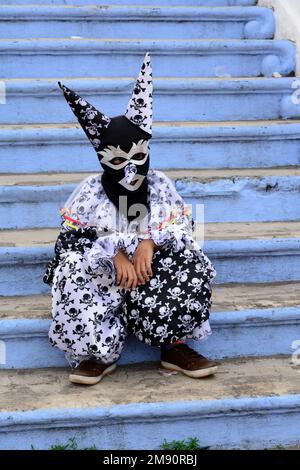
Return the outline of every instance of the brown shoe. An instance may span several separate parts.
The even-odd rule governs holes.
[[[108,364],[102,364],[99,360],[95,360],[90,360],[84,361],[76,368],[72,369],[72,373],[69,376],[69,381],[73,383],[83,384],[88,385],[92,385],[96,384],[106,375],[112,372],[116,369],[116,363]]]
[[[161,349],[161,365],[165,368],[181,372],[186,375],[193,378],[199,378],[208,376],[213,374],[217,371],[219,362],[210,361],[188,346],[183,343],[172,347],[169,349]]]

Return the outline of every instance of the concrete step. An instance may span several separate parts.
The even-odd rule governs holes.
[[[269,168],[267,169],[227,169],[205,170],[175,170],[166,172],[173,180],[178,191],[188,204],[191,204],[196,215],[196,203],[204,206],[205,222],[240,222],[255,221],[260,222],[282,220],[299,220],[300,186],[300,168]],[[0,176],[0,215],[2,229],[51,228],[58,226],[60,222],[59,210],[79,182],[91,173],[60,174],[4,175]]]
[[[295,47],[292,42],[284,40],[222,40],[142,39],[110,39],[88,38],[36,38],[21,39],[0,39],[0,50],[2,69],[1,78],[48,78],[50,69],[54,77],[60,76],[77,77],[115,77],[133,75],[138,71],[139,64],[146,51],[150,51],[152,55],[153,67],[157,76],[168,77],[171,69],[173,77],[201,77],[227,76],[240,77],[271,76],[275,73],[286,75],[292,74],[295,69]]]
[[[163,170],[170,168],[198,169],[221,168],[249,168],[286,167],[299,165],[300,121],[270,121],[202,122],[158,122],[154,124],[153,135],[151,142],[151,166]],[[42,125],[3,125],[0,129],[0,151],[1,171],[6,174],[15,173],[16,169],[21,173],[41,173],[54,172],[68,172],[72,165],[72,171],[76,172],[99,171],[100,167],[94,151],[80,127],[73,125],[63,124]],[[184,162],[181,155],[185,155]],[[25,96],[22,101],[27,101]]]
[[[215,285],[213,289],[213,307],[211,317],[213,336],[207,341],[203,343],[191,341],[193,347],[210,357],[215,358],[253,356],[266,356],[276,354],[288,354],[292,352],[292,345],[297,335],[300,321],[299,306],[300,282],[289,282],[280,283],[258,284],[229,284]],[[51,321],[51,295],[31,295],[27,296],[18,296],[2,297],[0,308],[0,334],[2,349],[5,343],[6,358],[0,367],[5,369],[18,368],[59,367],[67,365],[63,352],[51,347],[47,336]],[[128,364],[159,359],[159,351],[155,348],[151,348],[139,342],[129,335],[120,362],[124,364]]]
[[[249,310],[256,311],[261,310],[266,311],[270,309],[285,309],[297,307],[300,303],[300,281],[295,281],[291,282],[281,282],[254,284],[240,284],[236,283],[220,284],[213,285],[212,323],[219,316],[221,312],[228,312],[234,316],[238,315],[238,312]],[[25,296],[4,296],[1,298],[0,311],[0,320],[18,320],[31,319],[40,320],[44,319],[49,320],[51,317],[51,298],[50,294],[37,294]]]
[[[271,9],[260,7],[194,7],[183,5],[179,7],[162,6],[124,5],[126,6],[114,5],[106,6],[89,4],[84,6],[46,5],[23,5],[1,5],[0,10],[0,33],[2,38],[54,37],[73,37],[71,36],[106,38],[120,37],[125,38],[175,38],[179,39],[216,38],[257,39],[267,39],[273,37],[275,28],[274,14]]]
[[[216,284],[230,283],[259,283],[300,280],[299,262],[300,252],[300,233],[299,222],[264,223],[252,223],[208,224],[210,236],[205,238],[204,249],[214,263],[217,270]],[[51,289],[41,281],[47,262],[53,257],[56,232],[49,230],[23,231],[0,231],[1,240],[0,245],[0,263],[2,276],[0,282],[0,295],[4,296],[11,295],[19,296],[33,294],[48,293]],[[201,241],[201,225],[197,234],[197,239]]]
[[[166,5],[179,5],[192,6],[244,6],[255,5],[257,2],[257,0],[139,0],[138,5],[151,5],[155,6]],[[87,1],[85,0],[34,0],[34,5],[86,5]],[[130,1],[126,0],[92,0],[92,4],[99,5],[128,5]],[[5,5],[25,5],[29,4],[31,0],[5,0]],[[134,0],[133,5],[137,5],[137,0]]]
[[[52,369],[6,371],[1,374],[1,402],[3,410],[0,415],[1,449],[46,449],[56,443],[63,443],[75,436],[80,448],[96,445],[97,449],[159,449],[164,440],[180,440],[192,436],[198,437],[201,446],[209,446],[213,449],[259,449],[299,444],[300,398],[299,394],[300,376],[288,357],[255,358],[246,358],[224,361],[220,367],[217,375],[200,381],[177,374],[166,374],[157,363],[119,367],[111,376],[107,376],[99,385],[92,387],[77,387],[68,383],[67,371]]]
[[[154,118],[158,121],[246,121],[295,118],[300,118],[300,108],[298,96],[299,81],[296,77],[270,78],[250,78],[246,79],[222,78],[160,78],[155,78],[155,91]],[[44,78],[46,79],[9,79],[4,81],[6,96],[5,113],[0,114],[0,124],[27,124],[76,123],[74,116],[66,104],[58,87],[56,79]],[[76,91],[101,110],[111,116],[118,115],[125,111],[134,83],[134,79],[129,77],[117,78],[60,79],[72,89]],[[184,69],[187,75],[189,69]]]
[[[260,222],[218,223],[206,223],[202,227],[200,223],[196,225],[196,233],[197,237],[201,236],[202,231],[204,231],[204,240],[211,241],[216,239],[221,240],[232,240],[233,234],[236,234],[239,240],[271,239],[272,238],[295,238],[300,237],[300,221],[278,222]],[[50,244],[54,244],[59,232],[59,228],[42,228],[36,229],[16,230],[0,230],[0,245],[3,247],[25,247],[31,244],[33,246],[44,246]]]

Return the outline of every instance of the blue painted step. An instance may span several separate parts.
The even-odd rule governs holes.
[[[292,42],[283,40],[152,40],[148,39],[135,41],[123,40],[79,39],[30,39],[0,40],[1,69],[0,78],[49,78],[49,69],[54,77],[67,77],[132,76],[146,51],[150,51],[156,76],[168,77],[172,69],[172,76],[183,77],[236,76],[240,77],[255,76],[270,76],[275,72],[285,75],[293,74],[295,67],[295,47]]]
[[[51,6],[4,6],[0,6],[0,34],[2,38],[65,37],[75,36],[105,38],[138,38],[186,38],[190,39],[204,38],[267,39],[273,37],[275,27],[274,14],[271,9],[259,7],[212,8],[183,6],[170,8],[166,6],[149,7],[141,6],[109,6],[91,5],[79,7],[75,6],[66,8],[62,5],[55,8]]]
[[[293,176],[281,176],[243,177],[222,178],[209,182],[182,180],[178,179],[176,182],[176,188],[186,202],[194,206],[201,203],[204,205],[205,217],[207,222],[269,221],[280,220],[297,220],[299,216],[300,194],[299,190],[300,186],[300,174]]]
[[[139,0],[138,5],[151,5],[156,6],[165,5],[169,6],[170,5],[180,5],[184,4],[186,6],[243,6],[256,5],[257,0]],[[86,5],[87,0],[34,0],[34,5]],[[130,3],[129,0],[91,0],[92,4],[101,5],[126,5],[126,6]],[[5,0],[5,4],[10,5],[24,5],[29,4],[29,0]],[[134,0],[133,4],[137,4],[137,0]]]
[[[157,363],[140,366],[129,366],[117,369],[112,377],[108,377],[98,386],[90,388],[67,385],[67,371],[52,370],[3,372],[4,390],[2,394],[8,409],[0,413],[0,440],[2,449],[48,449],[55,444],[64,444],[73,436],[81,449],[94,445],[99,449],[160,449],[164,441],[181,440],[196,436],[201,446],[208,446],[212,449],[257,449],[274,448],[278,445],[286,446],[299,444],[299,427],[300,411],[299,376],[290,366],[288,358],[276,358],[248,359],[227,361],[221,365],[219,374],[208,380],[199,381],[176,375],[167,377],[160,374]],[[24,390],[31,392],[24,395]]]
[[[260,239],[258,234],[255,239],[234,239],[235,233],[233,232],[231,240],[218,240],[217,235],[215,240],[205,241],[204,250],[214,263],[217,270],[216,284],[231,283],[255,283],[300,280],[300,272],[299,268],[300,258],[300,238],[294,235],[285,238],[279,237]],[[47,293],[51,290],[42,280],[47,262],[54,256],[54,244],[41,246],[0,247],[0,264],[1,268],[0,295],[4,296],[11,295],[23,295]]]
[[[204,204],[206,222],[231,222],[254,221],[295,220],[299,219],[300,191],[300,175],[298,171],[291,169],[288,174],[280,175],[281,170],[273,170],[273,175],[267,173],[272,170],[256,170],[248,177],[247,172],[239,175],[233,170],[228,174],[224,176],[220,173],[210,176],[193,179],[189,177],[183,178],[179,175],[176,180],[175,185],[179,193],[183,196],[187,203],[192,204],[194,208],[196,204]],[[71,191],[75,188],[76,184],[63,184],[63,179],[60,184],[31,185],[25,186],[21,183],[17,186],[0,186],[0,209],[1,229],[57,227],[60,223],[59,208],[63,205]]]
[[[236,311],[213,312],[210,319],[213,333],[212,337],[204,342],[188,341],[192,347],[208,357],[216,359],[251,356],[266,356],[282,354],[292,354],[291,346],[295,338],[300,325],[299,305],[294,307],[265,308]],[[64,353],[50,345],[48,336],[51,320],[38,318],[34,319],[17,318],[17,314],[15,319],[0,319],[0,339],[5,342],[6,356],[5,364],[0,364],[0,369],[54,367],[65,367],[67,363]],[[132,364],[159,360],[159,350],[141,343],[132,336],[128,336],[119,364]],[[32,296],[33,309],[36,301]],[[51,315],[51,310],[49,306],[49,318]]]
[[[187,78],[175,79],[169,77],[164,79],[155,78],[155,91],[154,118],[159,121],[199,121],[252,120],[290,118],[300,117],[300,106],[298,98],[299,80],[289,77],[282,78],[236,79],[191,79]],[[0,114],[0,124],[55,123],[72,123],[76,122],[73,114],[67,106],[57,85],[57,80],[51,79],[31,79],[27,80],[5,80],[6,96],[5,112]],[[134,84],[133,80],[129,78],[116,78],[114,79],[62,79],[66,84],[108,115],[116,115],[125,110]]]
[[[284,167],[300,165],[300,122],[286,121],[262,121],[258,122],[215,123],[183,122],[176,123],[168,122],[164,124],[158,123],[154,126],[151,144],[151,166],[163,170],[171,168],[203,169],[214,168],[251,168]],[[61,124],[48,126],[3,126],[0,130],[0,151],[1,171],[7,173],[26,173],[68,172],[72,166],[72,171],[77,172],[99,171],[100,167],[94,151],[81,129]]]
[[[211,357],[217,358],[253,356],[268,356],[276,354],[289,354],[300,321],[299,308],[299,300],[300,282],[249,284],[229,284],[213,285],[213,308],[210,319],[213,330],[213,336],[204,343],[191,341],[192,346]],[[3,297],[0,309],[0,336],[5,345],[6,358],[2,365],[5,369],[16,368],[57,367],[65,366],[66,362],[63,352],[51,347],[47,335],[49,330],[51,313],[51,295],[46,295]],[[136,341],[134,337],[130,336],[126,340],[125,348],[120,359],[120,364],[131,364],[146,361],[155,361],[159,359],[158,350]]]

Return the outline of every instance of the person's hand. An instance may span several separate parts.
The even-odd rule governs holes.
[[[154,242],[150,239],[142,240],[139,244],[136,250],[132,261],[138,280],[138,284],[145,284],[150,278],[153,274],[151,265],[152,263],[153,253],[155,246]]]
[[[138,283],[138,279],[133,264],[129,260],[125,253],[123,251],[119,251],[115,257],[113,258],[116,271],[116,283],[122,288],[129,290],[135,289]]]

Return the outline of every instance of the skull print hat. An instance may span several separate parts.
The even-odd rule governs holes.
[[[138,214],[133,206],[135,204],[143,204],[144,208],[148,208],[147,197],[147,190],[148,186],[147,177],[149,166],[149,140],[152,134],[152,95],[153,91],[151,62],[149,52],[145,57],[125,113],[126,114],[110,118],[98,110],[83,98],[63,84],[58,82],[64,94],[65,98],[93,146],[103,169],[102,180],[103,187],[109,199],[127,216],[128,220],[134,219]],[[124,199],[120,200],[120,196],[126,196],[126,203],[124,206]]]

